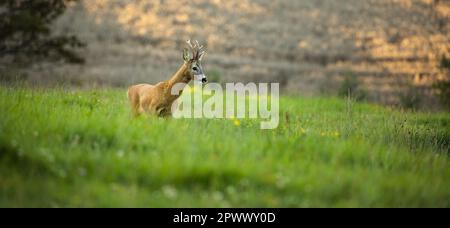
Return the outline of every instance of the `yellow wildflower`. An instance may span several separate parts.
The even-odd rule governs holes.
[[[303,135],[304,133],[305,135],[306,131],[304,128],[300,127],[300,131]]]

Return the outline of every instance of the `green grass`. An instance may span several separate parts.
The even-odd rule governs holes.
[[[151,117],[130,118],[125,90],[106,89],[100,90],[29,89],[0,87],[0,207],[450,207],[450,163],[449,159],[450,117],[448,113],[429,114],[403,112],[370,104],[352,103],[336,98],[316,98],[282,97],[280,105],[282,118],[279,128],[272,130],[259,130],[259,120],[242,120],[239,127],[230,119],[163,119]]]

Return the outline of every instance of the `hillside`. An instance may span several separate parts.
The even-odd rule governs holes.
[[[29,78],[37,83],[68,82],[72,84],[89,86],[96,85],[126,86],[136,82],[156,82],[167,78],[181,63],[181,51],[185,40],[191,38],[199,40],[208,46],[208,54],[203,65],[215,79],[224,82],[247,81],[280,81],[283,93],[311,95],[335,95],[346,75],[355,75],[371,101],[397,105],[399,96],[405,95],[413,87],[421,96],[431,98],[430,86],[434,80],[449,77],[437,67],[443,54],[449,54],[450,44],[450,2],[433,0],[350,0],[342,1],[328,0],[300,1],[240,0],[214,1],[198,0],[125,1],[103,0],[89,0],[73,5],[55,26],[60,33],[73,32],[89,43],[85,52],[88,62],[84,67],[52,64],[34,66]],[[432,105],[436,100],[428,99],[425,105]]]

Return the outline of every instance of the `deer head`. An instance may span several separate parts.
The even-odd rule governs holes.
[[[183,58],[185,62],[188,66],[188,70],[191,78],[202,83],[206,83],[207,81],[206,75],[203,72],[202,65],[201,67],[201,62],[202,58],[206,52],[204,51],[204,47],[201,45],[199,45],[198,41],[191,42],[189,39],[187,42],[189,48],[185,48],[183,51]],[[189,49],[192,53],[192,57],[190,56]]]

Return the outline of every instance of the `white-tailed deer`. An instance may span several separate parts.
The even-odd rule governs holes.
[[[174,85],[178,83],[189,83],[192,79],[197,80],[205,84],[207,80],[201,65],[201,60],[205,53],[202,45],[201,47],[197,41],[193,42],[189,40],[187,42],[192,54],[192,59],[190,56],[188,48],[183,49],[183,57],[184,63],[178,70],[169,80],[161,82],[155,85],[147,84],[140,84],[129,87],[128,92],[128,97],[134,117],[143,113],[147,113],[163,117],[171,115],[171,108],[173,103],[181,94],[173,95],[171,92]]]

